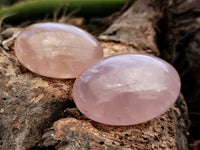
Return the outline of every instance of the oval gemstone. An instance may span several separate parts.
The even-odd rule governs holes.
[[[74,26],[62,24],[54,23],[39,23],[30,26],[25,29],[17,38],[15,42],[15,51],[16,55],[21,63],[27,68],[33,72],[44,76],[56,78],[74,78],[78,76],[83,70],[93,63],[103,58],[103,51],[101,47],[99,42],[91,35],[85,31],[81,29]]]
[[[73,89],[73,98],[79,110],[89,118],[100,123],[111,125],[131,125],[141,123],[152,119],[160,115],[169,109],[175,103],[180,91],[180,79],[176,70],[168,63],[161,59],[155,57],[137,54],[125,54],[121,55],[118,55],[104,59],[95,64],[91,67],[83,72],[76,80]]]

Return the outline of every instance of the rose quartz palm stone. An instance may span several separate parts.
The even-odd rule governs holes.
[[[25,29],[17,38],[15,42],[15,51],[16,55],[21,63],[27,68],[33,72],[44,76],[56,78],[74,78],[78,76],[83,70],[93,63],[98,61],[98,60],[102,59],[103,55],[103,51],[99,43],[93,36],[79,28],[69,25],[54,23],[39,23],[30,26]]]
[[[154,57],[145,55],[133,54],[125,54],[121,55],[118,55],[104,59],[95,64],[91,67],[83,72],[76,80],[73,89],[73,98],[79,110],[89,118],[100,123],[111,125],[131,125],[141,123],[152,119],[167,111],[175,102],[180,92],[180,79],[176,70],[168,63],[161,59]]]

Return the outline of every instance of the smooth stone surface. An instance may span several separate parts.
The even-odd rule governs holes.
[[[15,51],[16,55],[21,63],[27,68],[33,72],[44,76],[56,78],[74,78],[78,76],[85,68],[103,58],[103,51],[99,43],[93,36],[81,29],[74,26],[62,24],[54,23],[40,23],[29,26],[25,29],[17,38],[15,42]]]
[[[73,98],[79,110],[90,119],[102,123],[112,125],[131,125],[141,123],[152,119],[167,111],[174,103],[179,95],[181,85],[179,76],[176,70],[168,63],[158,58],[145,55],[133,54],[124,54],[106,58],[106,59],[100,61],[82,73],[76,80],[73,89]]]

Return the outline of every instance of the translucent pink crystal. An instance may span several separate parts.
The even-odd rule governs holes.
[[[160,115],[169,109],[175,103],[180,91],[180,79],[176,70],[168,63],[158,58],[144,55],[134,54],[124,54],[110,57],[100,61],[82,73],[76,80],[73,89],[73,98],[79,110],[89,118],[98,122],[111,125],[129,125],[141,123],[152,119]]]
[[[103,52],[98,41],[91,35],[83,30],[73,26],[55,23],[38,23],[40,24],[35,24],[28,27],[17,37],[15,44],[15,53],[19,60],[25,67],[34,72],[44,76],[56,78],[74,78],[78,76],[83,70],[93,63],[103,58]]]

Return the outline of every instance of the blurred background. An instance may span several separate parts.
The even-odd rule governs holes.
[[[85,29],[95,35],[97,35],[105,29],[111,24],[113,20],[119,16],[129,7],[131,3],[136,0],[0,0],[0,27],[4,27],[10,25],[18,26],[23,27],[28,25],[32,23],[50,21],[62,23],[66,23],[75,25]]]

